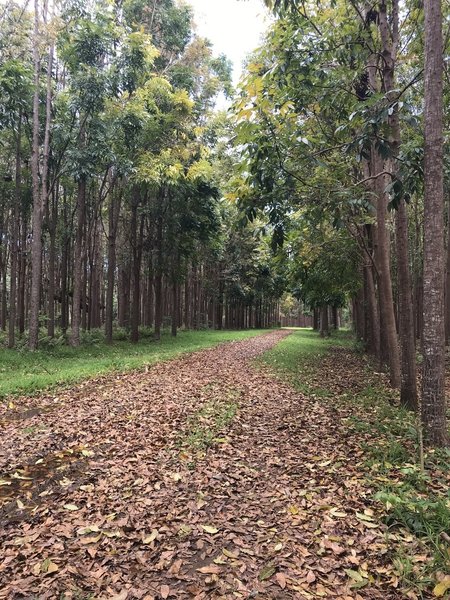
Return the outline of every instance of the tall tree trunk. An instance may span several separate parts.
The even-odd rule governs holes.
[[[160,340],[161,336],[162,316],[162,302],[163,304],[162,289],[163,261],[163,193],[161,190],[158,195],[158,199],[156,231],[156,252],[155,297],[155,313],[154,336],[155,340]]]
[[[22,115],[19,113],[16,137],[15,179],[15,187],[13,216],[11,226],[11,259],[10,282],[10,298],[8,347],[13,348],[15,344],[16,317],[17,313],[16,307],[17,295],[17,280],[18,262],[19,240],[19,226],[21,195],[21,123]]]
[[[444,205],[443,174],[443,56],[442,11],[441,0],[424,0],[425,20],[425,111],[424,115],[425,133],[425,151],[424,174],[425,189],[424,204],[424,315],[423,348],[424,354],[422,400],[422,417],[427,441],[434,446],[446,446],[449,442],[447,428],[445,393],[444,389],[445,377],[444,284],[444,223],[443,219]]]
[[[58,195],[58,186],[52,196],[52,202],[51,213],[49,216],[49,227],[50,241],[48,265],[48,317],[48,327],[47,332],[49,337],[53,338],[55,334],[55,272],[56,250],[56,237],[57,217],[58,213],[57,209]]]
[[[113,340],[113,322],[114,300],[115,270],[116,272],[116,242],[118,221],[120,208],[120,204],[114,189],[110,190],[110,197],[108,229],[108,255],[107,278],[106,304],[105,311],[105,333],[106,343],[111,344]]]
[[[141,258],[142,256],[142,242],[144,221],[142,215],[141,218],[139,232],[138,231],[138,222],[137,213],[140,199],[138,190],[133,190],[134,197],[132,201],[131,236],[132,253],[133,261],[132,267],[133,277],[133,287],[130,324],[131,325],[130,338],[132,343],[137,343],[139,338],[140,292]]]
[[[401,386],[401,366],[394,309],[389,250],[389,240],[386,221],[388,197],[385,191],[386,183],[384,178],[378,177],[375,181],[375,187],[377,195],[377,204],[376,211],[377,217],[376,238],[377,242],[375,254],[377,263],[380,319],[382,327],[381,334],[382,342],[385,342],[388,355],[391,386],[397,388]],[[373,173],[377,174],[383,172],[383,164],[378,155],[373,155]]]
[[[399,334],[401,350],[401,401],[403,405],[414,411],[418,409],[416,360],[411,280],[409,260],[408,220],[405,200],[401,198],[397,207],[396,222],[396,243],[399,309]],[[399,38],[399,5],[398,0],[392,0],[392,12],[390,26],[388,22],[386,2],[382,2],[380,6],[380,28],[383,47],[383,75],[384,87],[389,100],[394,103],[392,107],[392,113],[389,118],[390,130],[390,140],[393,157],[386,165],[395,177],[397,170],[396,158],[400,151],[401,135],[395,79],[395,71]]]
[[[446,260],[445,299],[445,342],[447,346],[449,344],[450,336],[450,195],[449,193],[447,204],[447,237]]]
[[[313,329],[314,331],[318,331],[319,327],[319,309],[315,308],[313,310]]]
[[[366,298],[369,320],[369,330],[368,351],[370,352],[379,359],[380,357],[380,329],[378,307],[375,285],[374,270],[372,265],[365,266],[366,291],[367,289]]]
[[[66,193],[64,189],[63,200],[63,229],[61,255],[61,328],[64,335],[66,335],[69,317],[69,305],[67,287],[67,281],[68,261],[70,240],[69,231],[68,232],[69,226],[67,212],[67,202]]]
[[[33,116],[32,151],[31,163],[33,204],[32,219],[31,266],[32,271],[30,297],[29,336],[29,350],[36,350],[38,346],[41,278],[42,252],[42,200],[40,187],[39,166],[39,100],[40,72],[41,64],[39,52],[40,31],[39,24],[39,0],[34,0],[34,13],[33,55],[34,75]]]
[[[328,311],[328,307],[329,306],[325,305],[320,308],[320,336],[323,337],[328,337],[329,335],[329,326]]]
[[[178,285],[174,274],[172,284],[172,308],[171,331],[171,335],[175,338],[177,335],[178,322],[179,304],[179,300]]]
[[[73,303],[72,320],[71,345],[76,347],[80,345],[81,302],[82,301],[83,269],[83,260],[82,252],[85,209],[86,193],[86,176],[80,176],[78,183],[77,201],[76,216],[77,220],[76,233],[74,248],[73,290]]]

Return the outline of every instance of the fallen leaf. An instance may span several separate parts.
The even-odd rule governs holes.
[[[153,529],[150,535],[143,538],[142,541],[143,544],[149,544],[155,540],[157,538],[158,534],[159,533],[157,529]]]
[[[258,577],[260,581],[264,581],[270,578],[274,575],[276,571],[276,567],[271,564],[269,564],[264,567],[261,570]]]
[[[212,526],[206,525],[201,525],[201,528],[206,532],[211,534],[215,534],[219,532],[220,531],[216,528]]]
[[[433,595],[436,597],[441,597],[445,595],[446,593],[450,588],[450,577],[445,577],[442,581],[437,584],[436,585],[433,589]]]
[[[196,570],[201,573],[206,574],[219,574],[222,570],[217,566],[213,564],[212,564],[196,569]]]
[[[170,587],[167,585],[162,585],[160,589],[160,594],[161,596],[164,600],[168,598],[170,594]]]
[[[312,583],[316,581],[316,577],[313,571],[310,570],[307,575],[306,578],[306,582],[308,583]]]
[[[285,589],[286,587],[286,577],[284,573],[280,572],[279,571],[276,575],[276,579],[278,584],[281,588],[281,589]]]

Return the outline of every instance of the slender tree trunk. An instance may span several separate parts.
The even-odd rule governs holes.
[[[113,322],[114,300],[115,270],[116,272],[116,245],[117,229],[120,206],[114,190],[110,190],[109,218],[108,231],[108,254],[107,277],[106,308],[105,306],[105,336],[107,344],[111,344],[113,340]]]
[[[38,346],[39,332],[39,322],[42,256],[42,201],[40,188],[39,167],[39,106],[40,66],[39,43],[40,38],[39,17],[39,0],[34,0],[34,25],[33,48],[34,80],[33,113],[32,153],[31,162],[33,207],[32,220],[31,263],[32,276],[31,280],[29,330],[29,350],[36,350]]]
[[[86,176],[81,176],[78,181],[77,206],[76,212],[77,220],[76,234],[74,248],[73,290],[73,307],[72,322],[71,345],[76,347],[80,345],[81,303],[82,299],[83,271],[82,251],[86,193]]]
[[[173,337],[177,337],[178,319],[179,307],[179,303],[178,284],[174,275],[172,283],[172,307],[171,330],[171,334]]]
[[[139,231],[137,231],[138,225],[137,212],[140,199],[136,190],[135,192],[136,196],[133,200],[131,225],[133,265],[133,289],[131,311],[131,343],[137,343],[139,339],[139,326],[140,304],[140,285],[141,267],[142,249],[144,218],[141,216]]]
[[[318,331],[319,329],[319,310],[316,308],[314,308],[313,311],[313,329],[314,331]]]
[[[18,262],[19,240],[19,226],[21,195],[21,123],[22,115],[19,113],[16,137],[15,179],[15,188],[13,216],[11,226],[11,259],[10,282],[10,299],[9,324],[8,347],[13,348],[15,344],[16,317],[17,313],[16,307],[17,297],[17,280]]]
[[[58,211],[57,210],[57,192],[58,188],[57,187],[52,197],[52,208],[49,220],[50,245],[49,249],[48,270],[48,337],[53,338],[55,334],[55,272],[56,250],[56,232]]]
[[[380,358],[380,329],[378,307],[375,285],[374,272],[373,265],[365,266],[365,273],[367,285],[367,293],[366,297],[369,319],[369,332],[368,351],[378,358]]]
[[[376,252],[378,279],[380,320],[383,328],[382,332],[389,359],[390,380],[392,387],[399,388],[401,384],[401,373],[399,347],[398,342],[393,299],[392,283],[390,269],[389,242],[386,223],[387,205],[388,200],[385,190],[385,179],[378,177],[376,181],[377,199],[377,222],[376,233],[377,241]],[[383,169],[383,165],[378,156],[374,156],[374,173],[380,173]]]
[[[424,0],[425,20],[425,153],[424,176],[425,188],[424,207],[424,324],[423,339],[424,361],[423,366],[422,417],[427,441],[432,445],[444,446],[449,443],[446,417],[445,384],[444,277],[444,223],[443,219],[444,205],[443,172],[443,56],[442,11],[441,0]]]
[[[27,242],[27,223],[25,211],[22,209],[20,239],[19,279],[18,309],[19,329],[20,334],[23,334],[25,330],[25,309],[26,305],[25,298],[26,283],[27,277],[27,254],[26,250]]]
[[[320,312],[320,336],[323,337],[328,337],[329,335],[329,326],[328,311],[328,307],[329,306],[325,305],[321,307]]]
[[[69,226],[67,212],[67,200],[65,191],[64,190],[63,199],[63,229],[61,255],[61,328],[64,335],[66,335],[68,326],[69,312],[69,306],[67,286],[67,278],[68,262],[70,238],[68,230]]]
[[[162,304],[163,300],[162,295],[163,254],[163,192],[161,190],[158,196],[158,209],[156,229],[156,264],[155,287],[155,317],[154,336],[156,340],[160,340],[161,336],[162,316]]]
[[[401,404],[414,411],[418,409],[417,379],[413,306],[412,301],[412,292],[408,250],[408,238],[406,204],[402,198],[398,207],[396,217],[397,247],[397,261],[399,296],[399,326],[402,368],[401,379]]]

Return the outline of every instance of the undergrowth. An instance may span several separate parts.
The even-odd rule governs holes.
[[[425,453],[425,470],[421,470],[419,458],[419,437],[416,417],[398,405],[397,395],[386,383],[386,378],[376,371],[355,345],[348,331],[324,340],[310,330],[302,330],[292,334],[258,360],[287,380],[299,391],[340,409],[340,414],[346,426],[360,441],[360,446],[364,453],[364,467],[368,486],[375,490],[374,498],[379,504],[388,532],[392,563],[407,598],[426,598],[430,592],[436,597],[447,597],[446,581],[450,593],[450,450],[431,450]],[[339,351],[349,355],[343,362],[349,372],[339,374]],[[335,381],[344,377],[343,384]]]

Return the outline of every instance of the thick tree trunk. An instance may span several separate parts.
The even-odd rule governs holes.
[[[446,270],[445,293],[445,342],[447,346],[449,344],[450,336],[450,196],[449,194],[447,204],[447,237],[446,260]]]
[[[447,427],[445,393],[444,387],[445,379],[444,282],[444,223],[443,219],[444,205],[443,174],[443,56],[442,10],[441,0],[424,0],[425,20],[425,111],[424,115],[425,133],[425,151],[424,174],[425,189],[424,204],[424,322],[423,341],[424,361],[423,365],[422,418],[427,441],[432,445],[443,446],[449,443]]]

